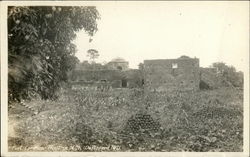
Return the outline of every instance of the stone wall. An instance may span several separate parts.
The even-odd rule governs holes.
[[[127,81],[127,87],[130,88],[141,88],[142,86],[143,74],[141,70],[137,69],[129,69],[131,70],[124,71],[125,76]]]
[[[100,81],[105,80],[107,81],[120,80],[124,77],[122,72],[118,70],[74,70],[72,74],[72,80],[81,81]]]
[[[123,88],[121,87],[128,88],[138,88],[142,86],[142,72],[139,71],[141,70],[136,69],[133,69],[124,71],[116,70],[76,70],[71,73],[70,78],[71,76],[71,81],[73,81],[72,85],[77,86],[94,86],[99,86],[101,82],[102,83],[105,83],[110,85],[111,87],[116,88]]]
[[[177,59],[171,59],[149,60],[144,60],[143,70],[135,69],[120,70],[116,69],[102,70],[80,70],[80,69],[73,71],[70,75],[71,81],[80,83],[78,85],[85,86],[89,86],[97,87],[101,85],[105,84],[113,88],[140,88],[143,86],[146,91],[164,91],[185,90],[198,90],[199,88],[200,79],[206,77],[202,72],[201,74],[199,64],[199,59],[195,58],[181,58]]]
[[[199,68],[199,59],[195,58],[187,58],[183,59],[171,59],[149,60],[145,60],[144,63],[144,73],[143,71],[144,79],[144,87],[146,91],[164,91],[185,90],[183,91],[190,90],[198,90],[199,88],[200,77]]]
[[[117,70],[76,70],[72,72],[71,77],[72,85],[76,86],[82,86],[97,87],[102,86],[105,84],[110,86],[113,88],[120,88],[121,86],[121,80],[126,77],[124,75],[121,71]]]

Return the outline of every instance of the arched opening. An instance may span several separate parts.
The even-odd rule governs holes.
[[[118,71],[119,70],[122,70],[122,67],[121,66],[117,66]]]
[[[127,87],[127,80],[123,79],[122,82],[122,87],[125,88]]]

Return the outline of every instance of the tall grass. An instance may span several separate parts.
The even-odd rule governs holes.
[[[110,91],[80,90],[62,90],[60,99],[57,101],[38,101],[36,100],[26,103],[36,109],[42,105],[46,106],[36,115],[30,116],[24,116],[15,120],[20,123],[16,128],[17,135],[22,139],[22,143],[18,146],[12,141],[9,146],[10,150],[35,150],[40,149],[46,151],[148,151],[242,151],[243,143],[243,100],[242,91],[226,88],[223,89],[193,92],[157,93],[145,93],[141,90],[137,89],[118,89]],[[135,117],[138,113],[151,116],[154,122],[160,123],[160,131],[147,134],[144,129],[138,132],[124,132],[130,118]],[[97,149],[106,147],[108,149]],[[89,149],[95,147],[95,149]]]

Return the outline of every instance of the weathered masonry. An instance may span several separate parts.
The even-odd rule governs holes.
[[[181,91],[194,90],[198,90],[199,88],[200,79],[199,64],[199,59],[195,58],[183,57],[176,59],[168,59],[148,60],[144,60],[144,73],[143,71],[144,79],[144,89],[147,91],[162,91],[169,92],[177,90]]]
[[[124,71],[118,70],[114,70],[110,69],[112,70],[74,70],[71,76],[72,84],[74,86],[81,86],[97,88],[104,85],[109,86],[113,88],[139,88],[142,86],[141,83],[141,72],[137,69],[131,69]]]
[[[120,57],[116,58],[112,60],[108,63],[107,62],[107,66],[109,67],[109,69],[117,70],[121,70],[124,71],[129,69],[129,62],[125,60],[122,58],[118,58]]]
[[[85,69],[81,69],[75,70],[71,73],[71,77],[72,85],[81,87],[96,88],[104,86],[111,88],[144,88],[144,91],[170,92],[175,91],[194,91],[199,89],[200,80],[204,77],[208,77],[204,74],[202,76],[201,70],[202,70],[199,66],[199,58],[192,58],[185,56],[183,56],[177,59],[166,59],[148,60],[144,60],[143,66],[139,69],[129,69],[128,62],[121,58],[117,58],[106,64],[107,69],[91,70]],[[205,82],[207,82],[204,78]]]

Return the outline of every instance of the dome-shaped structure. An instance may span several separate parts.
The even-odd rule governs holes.
[[[129,65],[128,61],[125,60],[125,59],[118,57],[113,59],[106,65],[108,65],[110,69],[123,70],[127,70]]]
[[[113,59],[109,62],[128,62],[124,59],[119,57]]]
[[[191,59],[189,56],[183,55],[178,58],[179,59]]]

